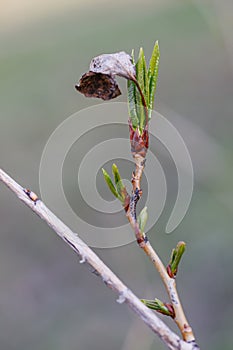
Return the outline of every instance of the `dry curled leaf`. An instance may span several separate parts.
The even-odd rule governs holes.
[[[90,71],[97,73],[107,74],[112,76],[116,75],[124,77],[127,79],[131,79],[136,76],[136,70],[134,65],[133,65],[131,56],[126,53],[123,51],[111,54],[103,54],[92,59],[91,63],[90,64]]]
[[[109,100],[115,98],[120,95],[121,95],[121,92],[117,84],[117,83],[113,77],[107,74],[106,74],[91,72],[92,71],[85,73],[81,78],[78,85],[75,85],[76,90],[77,90],[82,93],[87,97],[92,97],[101,98],[104,100]]]
[[[92,97],[101,98],[104,100],[109,100],[119,96],[121,92],[115,79],[115,75],[121,76],[127,79],[134,80],[136,75],[135,67],[132,62],[131,56],[126,53],[122,51],[117,53],[109,54],[104,54],[93,58],[90,64],[90,71],[84,74],[81,78],[79,82],[75,87],[78,91],[82,93],[87,97]]]

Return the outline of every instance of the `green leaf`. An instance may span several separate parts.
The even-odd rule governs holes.
[[[157,81],[159,65],[160,52],[159,49],[158,41],[156,41],[153,50],[149,65],[148,73],[149,91],[149,101],[148,105],[149,109],[149,115],[151,118],[151,112],[153,109],[155,92],[156,90]]]
[[[127,83],[128,101],[129,114],[132,124],[133,128],[136,129],[139,125],[139,120],[137,115],[136,104],[136,87],[135,83],[131,80],[128,80]],[[134,52],[134,50],[132,50],[131,56],[133,65],[135,65]]]
[[[111,178],[108,173],[107,173],[105,169],[102,168],[103,175],[108,186],[110,190],[117,199],[119,196],[115,187],[112,182]]]
[[[121,176],[119,172],[118,168],[116,164],[113,164],[112,166],[112,170],[114,177],[115,184],[116,184],[121,180]]]
[[[140,48],[138,60],[136,64],[136,78],[140,87],[145,98],[146,103],[148,104],[149,92],[149,88],[147,72],[146,63],[144,52],[142,48]],[[136,92],[136,96],[137,114],[139,119],[140,131],[144,129],[146,117],[145,112],[144,106],[143,105],[141,96],[138,90]]]
[[[185,242],[181,241],[180,243],[179,241],[175,249],[172,250],[171,256],[169,264],[172,275],[176,276],[175,275],[177,274],[178,266],[183,255],[185,251],[186,246]]]
[[[127,82],[128,100],[129,115],[132,123],[133,128],[136,129],[139,125],[139,120],[137,115],[136,104],[136,94],[135,90],[136,88],[135,84],[132,80],[128,80]]]
[[[117,191],[119,196],[118,197],[123,203],[125,198],[126,193],[126,189],[122,180],[121,180],[117,182],[116,185]]]
[[[140,213],[138,217],[138,221],[137,219],[139,225],[140,231],[143,232],[144,232],[145,226],[148,219],[148,216],[147,207],[145,206]]]
[[[115,165],[117,164],[113,164],[112,167],[112,171],[114,176],[115,186],[116,184],[116,188],[118,195],[118,197],[123,203],[127,194],[126,187],[124,185],[122,180],[117,166]]]
[[[144,53],[143,48],[140,48],[138,60],[136,66],[136,74],[137,80],[144,95],[146,101],[147,103],[148,97],[148,88],[149,88],[148,84],[148,80],[146,62]]]
[[[134,54],[134,50],[133,48],[131,54],[132,63],[135,67],[135,61]]]

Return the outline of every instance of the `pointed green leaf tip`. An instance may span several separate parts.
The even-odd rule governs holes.
[[[138,217],[138,222],[140,231],[144,233],[144,231],[148,218],[148,216],[147,207],[145,206],[140,213]]]
[[[149,91],[148,81],[147,70],[145,57],[144,53],[143,48],[140,48],[138,60],[136,64],[136,78],[144,96],[147,105],[148,107],[148,89]],[[136,104],[137,113],[139,120],[139,126],[141,133],[143,129],[145,124],[146,117],[145,113],[145,109],[143,105],[141,96],[137,88],[136,93],[136,100],[137,106]]]
[[[122,180],[117,166],[115,165],[117,164],[113,164],[112,167],[112,172],[114,176],[115,186],[116,184],[116,189],[118,194],[118,198],[123,202],[124,202],[127,192]]]
[[[178,266],[182,257],[183,253],[184,254],[186,246],[185,242],[181,241],[180,243],[179,241],[175,249],[172,250],[171,256],[169,264],[171,272],[174,276],[177,274]]]
[[[114,178],[115,184],[116,184],[121,181],[121,178],[118,168],[116,164],[113,164],[112,167],[112,172],[114,176]]]
[[[153,110],[154,100],[156,89],[158,75],[159,63],[160,54],[158,41],[156,41],[154,46],[149,65],[148,73],[149,91],[149,101],[148,105],[149,109],[149,114],[151,117],[151,111]]]
[[[118,198],[118,194],[116,189],[113,183],[112,182],[111,178],[108,173],[107,173],[105,169],[102,168],[103,175],[106,182],[110,190],[116,198]]]

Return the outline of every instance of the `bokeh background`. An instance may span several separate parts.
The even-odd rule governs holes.
[[[183,136],[191,154],[195,176],[194,194],[188,213],[178,228],[170,235],[165,235],[165,225],[172,208],[172,202],[177,184],[173,165],[169,168],[169,156],[164,161],[171,198],[156,226],[148,234],[164,260],[168,260],[171,250],[178,240],[185,240],[188,246],[178,276],[178,284],[183,303],[202,349],[232,349],[233,309],[232,297],[233,291],[232,267],[233,263],[233,189],[232,185],[233,163],[232,159],[233,61],[233,6],[231,1],[131,0],[124,1],[38,0],[0,0],[0,152],[1,166],[23,185],[39,192],[39,165],[42,152],[51,133],[63,120],[73,113],[101,101],[86,99],[75,91],[73,87],[83,72],[87,70],[90,59],[98,54],[123,50],[130,52],[143,46],[148,58],[155,40],[160,41],[161,59],[156,104],[156,109],[170,120]],[[1,184],[0,196],[0,349],[5,350],[37,350],[48,349],[91,350],[133,350],[161,350],[166,348],[154,334],[124,305],[118,305],[114,294],[84,266],[79,264],[76,255],[52,231]],[[94,249],[100,256],[128,285],[138,296],[151,298],[158,297],[166,300],[165,293],[156,272],[134,243],[133,243],[116,249]],[[176,329],[170,320],[164,319],[172,328]],[[126,101],[125,93],[118,100]],[[121,85],[124,91],[124,80]]]

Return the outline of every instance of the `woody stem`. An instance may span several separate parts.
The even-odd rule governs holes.
[[[145,233],[140,231],[139,225],[137,221],[136,209],[138,201],[142,195],[141,184],[141,180],[145,166],[146,155],[147,147],[144,147],[144,153],[140,152],[140,147],[138,152],[135,150],[136,146],[135,140],[134,135],[135,137],[137,131],[130,131],[133,133],[131,141],[132,150],[132,154],[134,159],[135,165],[135,170],[132,177],[132,194],[130,195],[129,204],[125,209],[127,217],[135,233],[135,236],[138,244],[143,250],[150,259],[159,273],[162,280],[165,286],[167,292],[169,296],[170,301],[174,309],[175,315],[174,319],[181,332],[183,339],[188,342],[192,341],[192,342],[196,341],[194,335],[185,315],[177,292],[175,280],[174,278],[169,276],[165,267],[158,255],[151,245]],[[142,141],[143,146],[145,140],[142,140],[142,136],[137,135],[138,139],[136,140]]]

